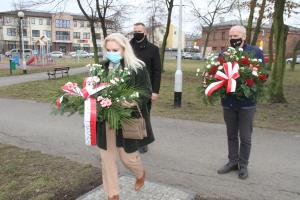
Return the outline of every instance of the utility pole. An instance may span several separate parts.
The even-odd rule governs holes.
[[[174,92],[174,107],[176,108],[181,107],[182,93],[182,77],[181,62],[182,58],[181,54],[182,44],[182,0],[180,0],[179,11],[179,25],[178,36],[178,40],[177,59],[177,63],[175,75]]]

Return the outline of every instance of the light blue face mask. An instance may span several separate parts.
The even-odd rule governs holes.
[[[112,63],[117,64],[121,62],[119,61],[123,58],[122,57],[120,53],[121,52],[107,52],[107,56],[106,54],[107,59],[111,61]]]

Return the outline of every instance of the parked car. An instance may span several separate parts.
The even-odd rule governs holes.
[[[50,52],[50,56],[53,58],[62,58],[63,57],[63,53],[59,51],[52,51],[54,52]]]
[[[195,60],[201,60],[202,58],[202,54],[200,53],[194,53],[193,55],[192,53],[192,58],[190,59]]]
[[[10,56],[16,54],[20,54],[20,49],[12,49],[9,51],[5,52],[5,56],[9,57]],[[31,56],[33,54],[33,50],[31,49],[24,49],[24,52],[25,56]]]
[[[103,57],[103,53],[102,52],[98,52],[98,56],[101,57]],[[90,52],[89,55],[90,57],[94,57],[94,52]]]
[[[88,52],[82,50],[78,50],[74,53],[70,55],[74,58],[79,57],[88,58],[90,56]]]
[[[287,64],[291,64],[293,60],[293,58],[287,58],[286,61]],[[300,63],[300,55],[297,55],[296,58],[296,63]]]
[[[183,60],[184,59],[192,59],[192,54],[189,52],[182,52],[181,56]],[[177,58],[177,54],[175,57]]]

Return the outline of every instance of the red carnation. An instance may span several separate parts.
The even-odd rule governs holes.
[[[219,61],[221,65],[226,62],[226,61],[223,56],[219,56],[218,59],[218,63]]]
[[[212,66],[211,66],[210,70],[210,74],[215,74],[218,69],[218,67],[214,65]]]
[[[245,57],[244,57],[240,59],[240,63],[244,65],[250,65],[250,61],[249,58]]]
[[[267,75],[265,74],[259,74],[258,77],[260,80],[265,81],[267,80]]]
[[[250,79],[246,79],[246,82],[247,86],[252,87],[254,84],[254,80]]]

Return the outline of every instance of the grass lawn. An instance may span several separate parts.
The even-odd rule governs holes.
[[[183,85],[182,108],[173,109],[174,89],[174,75],[176,68],[176,60],[167,60],[165,66],[165,71],[162,76],[162,81],[160,95],[159,99],[153,107],[152,114],[154,115],[172,118],[176,118],[190,120],[195,120],[214,123],[223,123],[222,111],[218,101],[215,105],[207,105],[202,102],[201,96],[199,91],[201,86],[201,82],[198,77],[195,76],[196,69],[199,67],[204,66],[204,62],[192,60],[183,60],[182,71],[183,69]],[[300,65],[297,65],[295,72],[286,71],[284,82],[284,92],[288,103],[282,104],[259,103],[257,107],[257,112],[255,120],[255,126],[258,127],[289,131],[300,131]],[[37,81],[12,86],[0,87],[0,97],[16,98],[25,99],[30,99],[45,102],[50,102],[53,98],[59,89],[69,79],[65,78],[64,79]],[[79,75],[71,77],[70,80],[78,82],[81,80],[83,75]]]
[[[60,157],[56,157],[40,153],[41,152],[22,149],[10,145],[0,144],[0,200],[17,199],[23,200],[28,199],[34,200],[63,199],[73,199],[91,190],[101,184],[101,176],[100,169],[93,167],[90,165],[85,165]]]

